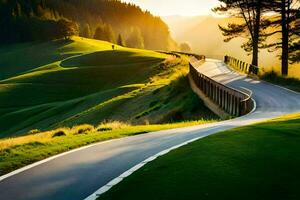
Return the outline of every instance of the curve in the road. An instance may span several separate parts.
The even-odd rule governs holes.
[[[29,200],[54,200],[70,200],[81,200],[87,197],[99,188],[105,185],[110,181],[132,167],[146,159],[164,150],[193,139],[207,136],[221,131],[262,121],[286,114],[300,112],[300,94],[273,85],[262,81],[252,79],[231,70],[222,62],[215,60],[211,60],[207,59],[205,63],[198,66],[198,70],[210,77],[225,84],[238,89],[244,88],[253,92],[253,96],[257,105],[257,109],[251,114],[231,120],[216,123],[163,131],[119,139],[112,142],[99,143],[95,145],[60,156],[0,181],[0,199]]]

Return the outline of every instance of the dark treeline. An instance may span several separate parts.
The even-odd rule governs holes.
[[[93,38],[105,40],[112,42],[117,42],[122,38],[122,44],[131,47],[155,49],[170,49],[177,46],[170,36],[168,26],[159,18],[146,11],[143,11],[135,5],[123,3],[118,0],[0,0],[0,23],[2,30],[0,33],[0,43],[9,43],[24,42],[38,40],[45,40],[61,38],[66,38],[72,35],[78,35],[89,38]]]
[[[61,16],[57,11],[47,8],[44,1],[38,0],[0,0],[0,24],[1,28],[0,35],[0,42],[1,44],[42,40],[65,38],[72,35],[77,35],[79,28],[77,24]]]
[[[241,23],[230,23],[226,26],[219,26],[225,38],[225,43],[236,37],[243,37],[249,40],[241,46],[244,50],[252,54],[252,65],[258,65],[259,55],[259,49],[267,49],[270,51],[274,51],[281,50],[280,57],[281,61],[282,75],[288,75],[288,68],[290,63],[300,62],[300,9],[300,0],[219,0],[224,4],[214,9],[215,12],[220,13],[224,13],[233,17],[239,18],[243,19]],[[280,38],[274,40],[270,43],[268,39],[270,37]]]

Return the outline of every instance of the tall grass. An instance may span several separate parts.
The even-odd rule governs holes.
[[[282,76],[276,73],[275,71],[271,71],[271,72],[265,74],[261,77],[262,79],[275,84],[283,86],[295,91],[300,92],[300,79],[287,77]]]
[[[113,121],[102,123],[97,126],[94,126],[86,124],[72,127],[71,128],[67,127],[57,129],[50,131],[42,132],[25,136],[5,139],[0,140],[0,175],[4,174],[21,167],[57,154],[79,147],[93,143],[118,138],[156,131],[168,129],[177,128],[202,124],[213,122],[213,120],[197,120],[199,121],[194,121],[156,125],[143,125],[135,126],[117,121]]]
[[[63,127],[49,131],[40,132],[39,130],[35,129],[28,132],[25,136],[8,138],[9,139],[4,139],[0,140],[0,151],[3,150],[16,146],[22,145],[35,142],[44,143],[51,142],[56,137],[71,136],[75,136],[81,134],[89,134],[95,132],[107,131],[109,130],[110,131],[118,129],[122,129],[130,127],[130,125],[123,122],[117,121],[107,121],[109,122],[104,122],[95,127],[92,125],[88,124],[84,124],[71,127]]]
[[[299,171],[300,165],[300,150],[299,146],[300,140],[300,114],[284,116],[267,122],[234,129],[212,135],[177,149],[149,163],[128,177],[109,191],[100,196],[97,200],[107,200],[124,199],[137,200],[170,199],[174,200],[191,199],[195,199],[216,200],[220,199],[267,200],[296,200],[300,199],[300,194],[299,190],[300,184],[300,175]]]
[[[147,65],[147,70],[143,69],[146,79],[133,85],[126,85],[121,86],[133,88],[125,92],[110,95],[105,99],[101,98],[101,102],[92,96],[87,101],[79,102],[86,106],[86,102],[91,103],[89,107],[85,107],[81,110],[77,108],[79,104],[76,103],[68,104],[67,108],[72,110],[72,115],[62,119],[58,116],[60,120],[50,127],[39,126],[30,121],[26,131],[20,132],[23,136],[8,138],[0,140],[0,175],[39,160],[82,146],[101,141],[128,136],[161,130],[202,124],[212,122],[217,119],[204,105],[196,95],[192,91],[189,85],[187,77],[188,71],[188,59],[183,56],[182,58],[168,57],[165,61],[150,65],[147,63],[142,65]],[[59,109],[53,113],[50,113],[52,117],[59,113],[67,111]],[[42,109],[39,113],[43,114],[42,122],[46,118]],[[26,119],[36,115],[28,113]],[[26,118],[19,114],[17,117],[23,120]],[[13,126],[18,123],[10,122]],[[28,131],[30,126],[34,130]],[[98,96],[104,96],[101,92]],[[34,122],[40,120],[37,117]],[[113,67],[111,71],[116,71]]]

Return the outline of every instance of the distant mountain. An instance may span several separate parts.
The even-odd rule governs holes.
[[[199,53],[207,55],[214,55],[214,57],[218,55],[223,55],[227,45],[223,41],[221,32],[218,29],[218,24],[224,23],[224,19],[218,18],[214,18],[210,16],[188,17],[173,17],[168,18],[164,18],[167,24],[169,24],[172,33],[175,39],[179,42],[188,42],[191,46],[193,50]]]
[[[183,42],[188,42],[192,48],[194,52],[206,55],[210,57],[221,59],[225,55],[231,55],[243,60],[250,62],[251,60],[251,56],[248,56],[246,52],[240,47],[244,39],[238,38],[233,40],[228,43],[223,42],[223,37],[218,27],[218,23],[222,25],[226,24],[230,21],[236,20],[238,19],[220,18],[209,16],[183,17],[184,16],[169,16],[167,17],[163,17],[163,19],[169,26],[171,33],[174,38],[178,43]],[[263,70],[267,71],[272,70],[280,71],[280,62],[277,55],[281,53],[279,51],[275,53],[270,53],[265,50],[261,50],[259,58],[260,58],[260,66],[264,68]],[[300,73],[299,64],[297,65],[291,66],[290,70],[292,75],[300,77]]]
[[[192,29],[208,17],[206,16],[199,16],[191,17],[175,15],[173,16],[165,16],[161,18],[169,25],[169,27],[170,31],[175,38],[178,39],[182,38],[182,35],[184,35],[186,31]],[[183,27],[185,28],[182,28]]]
[[[209,55],[214,57],[218,56],[222,56],[227,53],[233,53],[231,49],[235,49],[238,52],[242,51],[240,47],[242,40],[236,39],[229,43],[223,42],[223,37],[218,27],[218,24],[223,24],[227,23],[230,19],[222,18],[218,18],[211,16],[197,16],[193,17],[173,16],[168,17],[164,17],[163,20],[169,25],[171,32],[176,40],[179,42],[187,42],[190,44],[194,51],[202,54]]]

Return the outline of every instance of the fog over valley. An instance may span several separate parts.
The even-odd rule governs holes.
[[[167,16],[162,18],[168,25],[173,37],[178,43],[185,42],[189,43],[193,51],[200,54],[203,54],[209,57],[220,58],[227,54],[249,62],[251,62],[251,55],[248,56],[246,52],[241,48],[241,46],[244,40],[243,38],[238,38],[234,39],[227,43],[223,41],[224,39],[221,32],[218,27],[218,25],[226,25],[229,21],[232,22],[233,20],[237,21],[237,19],[227,18],[222,18],[209,15],[205,16],[195,16],[191,17],[183,16]],[[280,61],[277,55],[280,54],[280,50],[275,52],[271,53],[264,49],[260,51],[259,60],[259,64],[263,69],[265,71],[276,70],[274,71],[280,72]],[[290,76],[300,77],[300,64],[295,64],[290,67]]]

